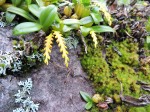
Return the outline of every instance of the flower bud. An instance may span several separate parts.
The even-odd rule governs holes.
[[[101,102],[102,98],[99,94],[94,94],[94,96],[92,98],[93,102],[98,103],[99,103],[100,100]]]
[[[71,7],[67,6],[64,8],[64,14],[68,17],[70,17],[72,13],[72,11]]]

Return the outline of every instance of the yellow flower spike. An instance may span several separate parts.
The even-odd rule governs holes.
[[[112,22],[112,18],[109,12],[108,12],[106,7],[105,4],[102,4],[95,2],[94,5],[100,7],[100,11],[103,12],[105,17],[108,22],[108,23],[111,27]]]
[[[62,58],[66,59],[65,60],[65,62],[64,62],[67,68],[68,66],[68,60],[69,62],[68,53],[66,49],[67,49],[67,48],[65,44],[64,38],[63,38],[61,33],[58,31],[54,31],[53,35],[54,35],[57,40],[55,41],[57,42],[59,47],[60,47],[60,52],[62,52]]]
[[[48,66],[48,62],[50,59],[50,55],[52,47],[53,41],[53,34],[51,32],[51,34],[47,36],[45,42],[45,46],[44,51],[45,51],[43,55],[44,55],[45,59],[44,60],[44,64],[45,62]]]
[[[109,25],[111,26],[112,22],[112,20],[111,15],[107,12],[105,12],[104,15],[105,16],[107,20]]]
[[[96,49],[97,44],[98,44],[96,35],[94,31],[90,31],[90,34],[93,39],[93,41],[95,44],[94,45]]]

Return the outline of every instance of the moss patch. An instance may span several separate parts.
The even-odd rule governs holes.
[[[136,84],[137,80],[149,82],[150,80],[150,75],[148,75],[150,70],[150,67],[148,63],[144,64],[141,65],[139,61],[139,55],[137,54],[138,50],[138,44],[129,39],[128,39],[122,42],[113,42],[106,48],[99,46],[96,48],[93,47],[93,45],[89,45],[88,48],[88,53],[83,55],[81,59],[81,63],[83,67],[88,74],[89,78],[89,79],[93,81],[93,84],[97,93],[101,94],[103,96],[109,96],[113,98],[116,106],[113,106],[113,110],[117,111],[115,112],[127,111],[132,112],[136,112],[131,110],[129,109],[131,108],[125,109],[127,107],[123,107],[120,100],[118,96],[120,93],[121,85],[122,83],[123,89],[123,94],[128,95],[135,97],[137,97],[141,96],[144,91],[141,90],[139,85]],[[144,69],[141,68],[144,67]],[[147,107],[143,108],[146,109],[146,108]]]

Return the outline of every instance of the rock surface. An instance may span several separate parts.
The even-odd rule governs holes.
[[[16,108],[15,99],[13,95],[16,94],[19,87],[18,88],[17,83],[21,80],[25,80],[30,77],[33,81],[33,88],[31,91],[31,96],[34,102],[40,104],[39,111],[37,112],[83,112],[84,110],[85,103],[81,98],[79,92],[79,91],[83,91],[87,92],[90,94],[94,93],[93,92],[91,85],[90,87],[90,82],[86,79],[86,75],[83,71],[79,60],[75,50],[70,50],[70,55],[69,53],[70,61],[68,69],[63,65],[64,61],[61,57],[61,53],[59,53],[59,48],[55,45],[54,45],[52,54],[50,62],[48,66],[46,65],[42,65],[38,68],[31,71],[33,72],[27,74],[23,74],[22,73],[23,77],[15,77],[11,75],[6,76],[4,77],[0,77],[0,112],[11,112]],[[1,28],[0,30],[0,37],[1,41],[0,42],[0,46],[5,40],[5,44],[9,44],[6,42],[9,42],[8,35],[6,35],[7,30],[4,34]],[[9,49],[12,50],[11,45],[12,44],[6,46],[11,48]],[[9,34],[9,36],[11,35],[11,31],[8,30]],[[4,36],[1,36],[2,32]]]
[[[13,50],[12,45],[10,41],[10,39],[12,36],[12,30],[9,28],[0,28],[0,51],[5,52],[12,52]]]

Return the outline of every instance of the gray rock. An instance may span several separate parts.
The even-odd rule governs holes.
[[[1,28],[0,26],[0,51],[5,52],[12,52],[13,51],[12,44],[9,37],[12,37],[12,31],[7,28]]]
[[[89,94],[93,94],[93,90],[91,86],[90,87],[90,82],[87,80],[86,75],[82,69],[80,62],[77,55],[76,54],[75,50],[70,50],[69,55],[70,60],[68,69],[64,65],[64,61],[61,56],[61,54],[57,45],[54,45],[53,48],[51,56],[51,61],[50,59],[49,65],[42,65],[38,68],[31,71],[33,72],[26,74],[21,74],[25,76],[23,77],[15,77],[10,75],[5,77],[5,78],[0,77],[0,112],[13,112],[11,111],[17,107],[15,103],[15,99],[13,95],[18,92],[17,91],[18,88],[17,83],[21,80],[25,80],[29,77],[32,78],[33,82],[33,88],[31,91],[31,96],[34,102],[40,104],[39,111],[37,112],[83,112],[84,110],[85,103],[81,98],[79,92],[79,91],[83,91],[89,93]]]

